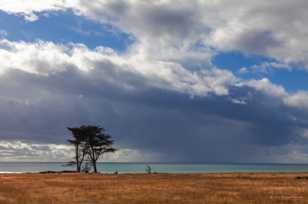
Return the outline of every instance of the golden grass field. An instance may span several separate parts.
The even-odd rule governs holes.
[[[248,204],[279,203],[308,203],[308,174],[276,173],[271,174],[267,173],[211,174],[153,174],[149,175],[143,174],[103,175],[81,174],[0,174],[0,204],[66,204],[70,203],[85,204],[93,204],[97,203],[106,204],[161,204],[224,203]]]

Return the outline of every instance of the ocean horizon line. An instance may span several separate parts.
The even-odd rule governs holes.
[[[308,164],[241,164],[237,164],[215,163],[217,164],[199,163],[192,164],[184,163],[137,163],[101,162],[96,164],[99,172],[108,173],[141,173],[148,172],[149,167],[151,170],[151,172],[162,173],[225,173],[232,172],[234,173],[247,172],[308,172]],[[67,162],[0,162],[0,172],[19,172],[28,173],[51,172],[60,172],[75,171],[76,169],[74,165],[70,166],[65,164]]]

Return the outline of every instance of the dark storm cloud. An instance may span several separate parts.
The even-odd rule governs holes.
[[[63,72],[59,72],[46,76],[31,74],[18,70],[12,70],[1,76],[0,120],[3,122],[0,124],[2,139],[19,139],[51,143],[65,143],[68,133],[65,127],[91,123],[103,125],[111,132],[118,144],[124,147],[162,153],[162,160],[185,161],[247,161],[251,159],[258,159],[259,152],[254,150],[257,146],[280,146],[287,145],[298,137],[298,127],[304,128],[308,126],[306,122],[296,123],[291,116],[298,115],[295,110],[287,107],[278,99],[248,87],[230,87],[230,94],[226,96],[218,96],[214,95],[190,97],[186,94],[152,87],[147,84],[143,77],[129,77],[128,73],[121,75],[106,71],[114,65],[106,64],[101,66],[106,68],[103,75],[98,67],[86,74],[72,67]],[[245,100],[245,104],[232,103],[232,98],[241,98]],[[123,83],[135,88],[127,89],[123,88]],[[105,76],[110,80],[102,80],[99,76]]]
[[[281,47],[283,46],[282,42],[276,39],[272,32],[270,31],[254,30],[250,30],[252,31],[247,31],[243,33],[243,34],[239,36],[238,42],[236,42],[240,49],[245,50],[248,52],[262,55],[264,53],[271,49]]]
[[[96,19],[97,17],[101,16],[100,20],[121,25],[127,27],[130,32],[137,33],[146,33],[155,36],[161,36],[167,35],[171,36],[178,35],[187,37],[187,34],[203,28],[198,28],[197,23],[201,23],[201,19],[202,17],[199,10],[198,3],[194,2],[188,4],[183,1],[172,5],[168,2],[164,3],[154,2],[139,2],[135,4],[131,2],[123,1],[113,1],[105,2],[103,10],[99,4],[90,4],[82,0],[81,3],[85,8],[81,9],[89,12],[89,17]],[[126,19],[122,18],[126,15]]]

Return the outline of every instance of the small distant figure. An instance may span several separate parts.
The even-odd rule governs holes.
[[[119,173],[117,169],[114,173],[116,175],[120,174]]]
[[[147,174],[151,174],[152,173],[152,169],[150,165],[147,165],[145,170]]]

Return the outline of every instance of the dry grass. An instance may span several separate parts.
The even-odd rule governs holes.
[[[4,174],[0,175],[0,204],[66,204],[70,203],[83,204],[93,204],[97,203],[106,204],[165,204],[220,203],[252,204],[279,203],[308,203],[308,174],[271,174],[267,173],[261,174],[254,174],[243,173],[239,174],[172,174],[132,175],[127,174],[123,175],[102,175],[68,174]]]

